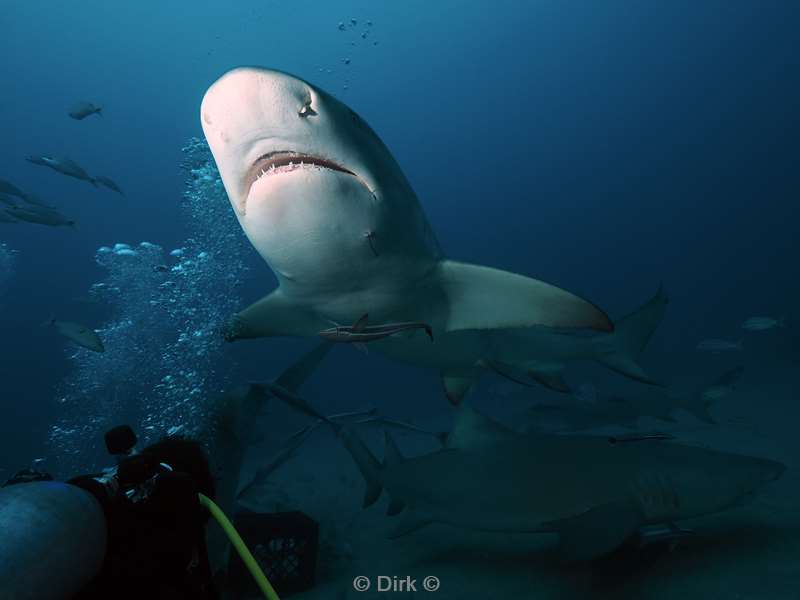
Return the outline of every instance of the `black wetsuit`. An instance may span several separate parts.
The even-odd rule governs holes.
[[[90,491],[100,500],[106,516],[108,532],[106,555],[102,571],[80,592],[74,596],[74,600],[98,600],[102,599],[137,600],[217,600],[219,596],[213,582],[206,549],[205,530],[209,516],[207,510],[198,503],[198,491],[213,496],[213,484],[204,469],[186,468],[193,475],[181,470],[173,455],[171,464],[176,471],[158,475],[146,500],[133,502],[123,494],[110,497],[92,476],[77,477],[69,482]],[[168,457],[159,456],[160,461]]]

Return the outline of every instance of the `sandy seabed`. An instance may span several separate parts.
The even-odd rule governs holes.
[[[571,567],[560,562],[555,552],[556,535],[518,535],[478,533],[435,524],[392,542],[385,536],[399,517],[385,517],[387,497],[365,510],[360,509],[364,483],[345,450],[329,435],[320,435],[291,462],[275,474],[275,482],[266,486],[253,510],[302,510],[320,522],[321,546],[316,588],[290,597],[300,600],[371,600],[383,598],[434,598],[438,600],[574,599],[597,598],[660,600],[800,600],[800,444],[796,422],[772,411],[791,404],[795,386],[790,382],[741,390],[715,413],[722,425],[708,429],[684,420],[674,428],[682,441],[728,451],[764,456],[784,462],[789,467],[782,479],[767,486],[751,504],[682,524],[696,532],[673,551],[650,557],[635,554]],[[417,591],[378,591],[379,575],[398,581],[411,577]],[[397,436],[407,456],[430,451],[432,445],[413,436]],[[378,432],[364,433],[371,447],[381,454]],[[368,577],[371,589],[358,592],[353,584],[357,577]],[[439,584],[435,592],[424,590],[425,578],[433,576]],[[442,423],[427,423],[432,429],[441,429]]]

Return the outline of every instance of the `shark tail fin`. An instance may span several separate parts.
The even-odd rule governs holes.
[[[95,110],[96,114],[100,117],[103,117],[103,112],[102,114],[103,107],[97,107],[96,112]]]
[[[50,316],[50,317],[39,325],[42,327],[47,327],[51,326],[55,324],[56,320],[55,316]]]
[[[375,456],[353,429],[343,426],[339,433],[340,438],[356,464],[367,484],[363,504],[364,508],[373,505],[379,498],[383,489],[382,480],[382,466]]]
[[[663,318],[668,300],[668,296],[660,286],[657,293],[646,303],[633,313],[619,320],[616,324],[615,331],[607,336],[598,337],[598,343],[604,346],[596,359],[607,367],[628,377],[649,384],[657,384],[638,363],[638,359]]]

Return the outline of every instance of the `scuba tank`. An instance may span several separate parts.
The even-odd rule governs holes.
[[[100,503],[88,492],[76,486],[54,481],[35,481],[0,488],[0,600],[44,600],[69,598],[99,572],[102,567],[106,549],[106,520]]]

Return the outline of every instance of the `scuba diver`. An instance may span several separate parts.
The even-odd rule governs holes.
[[[53,481],[51,476],[30,469],[22,471],[0,488],[0,599],[62,600],[129,599],[217,600],[220,596],[212,577],[206,546],[206,527],[212,514],[217,519],[252,572],[265,597],[277,600],[276,594],[226,517],[213,502],[215,487],[206,452],[200,443],[187,437],[167,437],[135,453],[136,436],[128,426],[120,426],[106,433],[106,447],[117,459],[117,465],[98,474],[83,475],[64,482]]]

